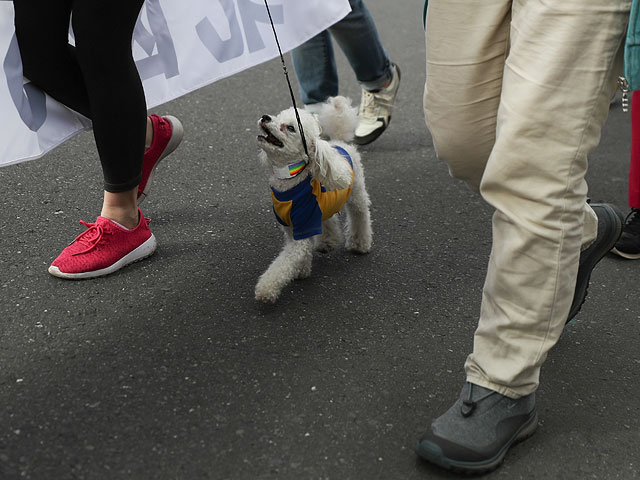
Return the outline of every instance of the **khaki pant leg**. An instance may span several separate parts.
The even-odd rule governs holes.
[[[495,141],[497,113],[501,94],[504,64],[508,49],[511,0],[429,0],[426,27],[427,72],[424,96],[424,106],[426,122],[431,133],[438,158],[446,162],[452,176],[463,180],[474,190],[478,191],[484,169]]]
[[[587,168],[587,156],[599,142],[602,127],[607,116],[610,98],[619,71],[616,67],[628,17],[630,2],[617,0],[514,0],[512,10],[511,45],[504,72],[503,87],[496,128],[496,139],[481,182],[481,194],[496,210],[493,219],[493,246],[483,293],[480,320],[474,339],[474,350],[465,365],[468,380],[516,398],[534,392],[539,382],[540,368],[550,348],[557,342],[563,329],[573,297],[581,246],[594,240],[597,223],[586,204],[587,186],[584,178]]]
[[[628,17],[629,1],[599,0],[484,0],[478,1],[430,0],[427,21],[427,77],[424,100],[425,114],[438,156],[448,163],[451,173],[476,188],[496,210],[493,221],[493,247],[484,289],[479,326],[474,339],[474,351],[466,362],[467,379],[515,398],[533,392],[538,386],[540,368],[549,349],[558,341],[572,300],[580,248],[594,239],[597,225],[593,212],[585,205],[587,155],[598,142],[617,72],[616,60]]]

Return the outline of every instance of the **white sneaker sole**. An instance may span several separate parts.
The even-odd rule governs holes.
[[[60,278],[75,280],[79,280],[93,278],[108,275],[130,264],[141,260],[148,257],[154,253],[157,247],[156,237],[151,233],[151,237],[138,247],[111,265],[102,269],[87,272],[77,273],[66,273],[61,271],[58,267],[51,265],[48,270],[50,274]]]
[[[156,169],[160,162],[174,151],[175,151],[183,139],[184,133],[184,129],[179,119],[171,115],[167,115],[163,117],[167,119],[172,126],[172,135],[170,140],[165,149],[153,167],[149,175],[145,188],[136,201],[138,206],[144,201],[149,192]]]
[[[640,254],[633,254],[622,252],[618,250],[615,247],[611,249],[611,253],[613,253],[622,257],[626,259],[635,260],[640,259]]]

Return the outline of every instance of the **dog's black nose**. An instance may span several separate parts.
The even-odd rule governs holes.
[[[261,122],[263,123],[267,123],[271,121],[272,120],[270,116],[268,115],[263,115],[261,118]]]

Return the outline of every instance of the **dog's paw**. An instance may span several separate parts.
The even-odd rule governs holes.
[[[279,296],[280,291],[276,290],[261,282],[256,285],[255,292],[255,300],[265,303],[275,303]]]
[[[351,252],[361,254],[365,254],[369,252],[371,248],[372,244],[371,240],[367,239],[362,239],[356,240],[352,238],[345,243],[345,248]]]
[[[326,243],[322,242],[318,242],[315,246],[315,250],[318,252],[323,253],[328,253],[334,250],[336,246]]]
[[[338,247],[342,243],[339,238],[337,242],[335,238],[329,238],[326,236],[322,236],[317,239],[314,245],[314,250],[321,253],[328,253],[332,251]]]
[[[310,263],[300,266],[297,270],[295,275],[295,279],[299,280],[309,278],[311,275],[312,268]]]

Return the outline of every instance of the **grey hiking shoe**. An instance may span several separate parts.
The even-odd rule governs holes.
[[[588,288],[591,274],[596,265],[616,244],[621,235],[624,221],[624,217],[620,210],[615,206],[610,204],[597,204],[589,204],[598,217],[598,230],[596,240],[580,254],[579,265],[574,296],[568,317],[566,323],[570,322],[579,311],[586,298]]]
[[[355,132],[354,143],[360,145],[364,145],[372,142],[380,136],[385,131],[389,124],[394,103],[400,82],[400,70],[397,65],[393,64],[392,69],[393,75],[390,84],[385,88],[372,92],[363,89],[362,94],[359,112],[359,122]]]
[[[509,448],[516,443],[530,437],[537,429],[537,414],[535,404],[535,393],[515,400],[474,384],[466,383],[462,390],[460,397],[446,413],[433,421],[430,428],[423,436],[416,446],[416,453],[421,457],[446,469],[464,473],[482,474],[495,469],[501,464]]]

